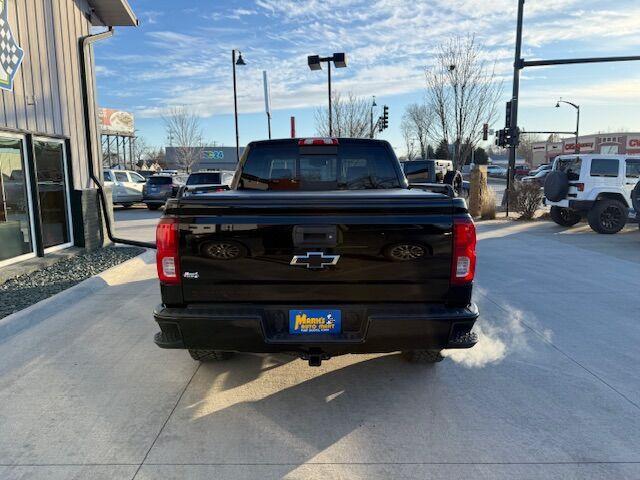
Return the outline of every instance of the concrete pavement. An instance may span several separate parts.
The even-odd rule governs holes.
[[[597,236],[586,227],[564,230],[550,223],[493,222],[479,224],[479,267],[476,298],[481,310],[481,341],[473,350],[452,352],[443,363],[430,367],[405,364],[397,354],[339,357],[316,369],[288,356],[242,355],[223,363],[198,365],[185,352],[158,350],[151,341],[156,328],[150,313],[159,298],[152,252],[101,275],[102,289],[67,291],[48,313],[46,301],[30,313],[46,316],[40,323],[0,342],[0,479],[271,479],[382,478],[579,479],[640,478],[640,327],[637,321],[640,308],[640,233],[635,225],[616,236]],[[119,220],[118,235],[134,232],[146,241],[156,219],[145,211],[143,219]]]
[[[146,242],[155,242],[155,230],[157,222],[162,214],[162,209],[154,211],[150,211],[143,205],[136,204],[134,207],[126,209],[118,206],[114,207],[115,233],[117,237],[122,238]]]

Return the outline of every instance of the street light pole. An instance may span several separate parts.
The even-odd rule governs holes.
[[[373,121],[374,113],[374,109],[377,105],[375,96],[373,96],[373,100],[370,111],[370,139],[374,139],[374,125]]]
[[[556,108],[560,108],[560,103],[564,103],[569,105],[576,109],[577,115],[575,135],[574,153],[580,153],[579,140],[580,113],[580,106],[571,102],[560,99],[556,104]]]
[[[233,48],[232,53],[233,84],[234,106],[234,118],[235,124],[236,146],[236,158],[238,162],[240,158],[239,149],[239,137],[238,114],[237,91],[236,65],[245,65],[241,52]],[[239,55],[236,60],[236,51]]]
[[[331,63],[327,61],[328,69],[328,108],[329,130],[329,136],[332,136],[332,109],[331,76]]]
[[[331,78],[331,62],[333,62],[336,68],[343,68],[347,66],[346,53],[334,53],[333,56],[327,57],[321,57],[317,55],[308,56],[308,65],[311,70],[322,70],[321,63],[323,62],[328,64],[328,109],[329,131],[329,135],[333,136],[332,115],[332,96],[331,89],[332,91]]]

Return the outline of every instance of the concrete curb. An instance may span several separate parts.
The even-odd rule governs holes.
[[[132,268],[136,263],[151,261],[156,253],[152,250],[146,250],[140,254],[120,264],[116,265],[65,290],[0,320],[0,343],[17,334],[46,320],[52,313],[69,304],[81,300],[90,295],[103,289],[109,285],[104,277],[123,269]]]

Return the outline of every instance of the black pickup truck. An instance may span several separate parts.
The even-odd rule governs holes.
[[[195,360],[227,359],[233,352],[291,352],[315,365],[337,354],[402,351],[410,361],[433,362],[442,360],[441,349],[470,348],[477,342],[472,329],[479,313],[471,298],[476,259],[475,227],[463,199],[455,198],[450,187],[441,185],[409,185],[390,144],[376,140],[333,138],[269,140],[250,143],[244,152],[229,191],[185,193],[168,201],[157,229],[157,265],[163,300],[153,314],[160,328],[154,340],[162,348],[188,349]]]

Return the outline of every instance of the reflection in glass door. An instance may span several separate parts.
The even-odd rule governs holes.
[[[33,250],[30,209],[29,204],[28,176],[26,172],[24,160],[23,139],[4,136],[0,136],[0,266],[21,256],[32,254]]]
[[[69,244],[71,240],[69,217],[69,205],[64,148],[64,142],[52,141],[34,140],[36,174],[41,216],[43,244],[44,249]]]

